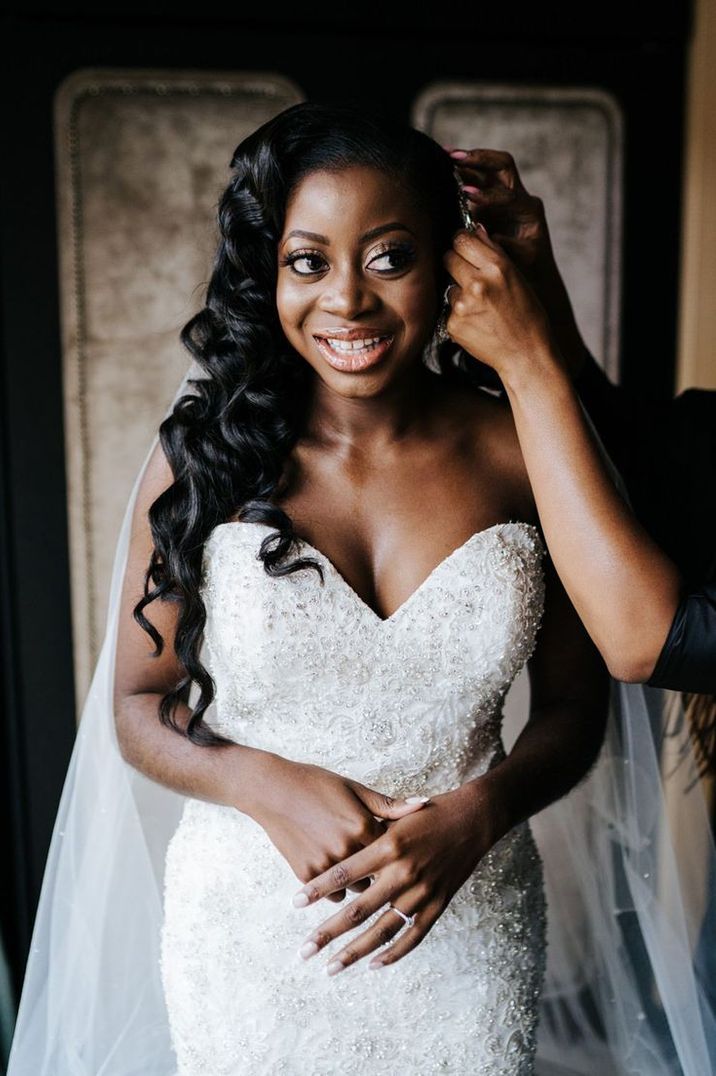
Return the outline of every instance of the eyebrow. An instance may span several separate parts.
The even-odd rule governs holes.
[[[381,225],[368,231],[359,237],[359,242],[367,242],[385,233],[398,230],[407,232],[411,235],[415,235],[408,227],[396,221]],[[327,246],[330,245],[330,240],[326,237],[316,233],[299,229],[295,229],[288,233],[283,242],[285,242],[292,237],[298,237],[307,239]]]

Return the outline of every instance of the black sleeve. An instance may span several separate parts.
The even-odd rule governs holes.
[[[665,643],[648,684],[652,686],[682,691],[709,694],[716,694],[716,583],[710,583],[698,591],[694,591],[683,598],[679,606]]]

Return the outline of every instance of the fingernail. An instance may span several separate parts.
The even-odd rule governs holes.
[[[467,193],[474,194],[481,194],[480,190],[476,187],[471,185],[463,185],[463,191]]]
[[[430,801],[430,797],[426,796],[411,796],[406,798],[405,803],[426,803]]]
[[[309,898],[306,893],[301,891],[295,894],[293,898],[293,905],[296,907],[306,907],[309,903]]]
[[[330,962],[327,967],[327,975],[334,975],[344,970],[345,966],[341,961],[336,959]]]
[[[299,951],[299,955],[304,959],[307,959],[314,955],[318,952],[318,947],[315,942],[309,941],[302,946]]]
[[[380,960],[375,960],[370,962],[368,966],[369,970],[377,969],[378,968],[384,966],[384,962]]]
[[[469,156],[468,152],[460,149],[450,151],[449,155],[456,159],[463,159]]]

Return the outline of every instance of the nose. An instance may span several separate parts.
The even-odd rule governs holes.
[[[321,311],[349,321],[364,313],[375,309],[378,297],[371,287],[371,282],[353,267],[346,267],[341,270],[336,267],[327,277],[318,304]]]

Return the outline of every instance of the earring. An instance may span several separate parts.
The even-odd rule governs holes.
[[[462,180],[458,167],[456,165],[453,169],[453,173],[457,187],[459,207],[463,222],[463,227],[470,232],[475,232],[475,223],[472,218],[469,202],[464,192]]]
[[[447,323],[450,313],[449,293],[451,288],[456,285],[452,282],[446,286],[443,297],[440,314],[438,320],[435,333],[438,344],[443,343],[451,339],[447,329]]]

